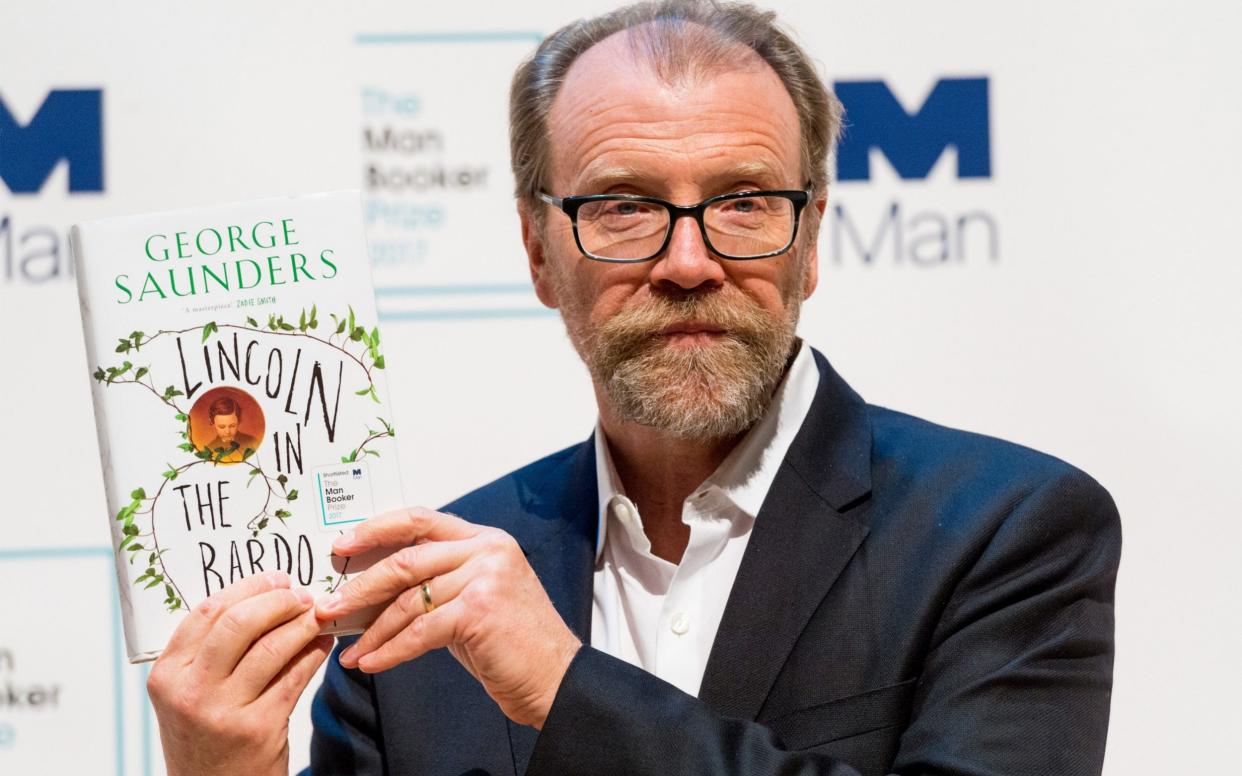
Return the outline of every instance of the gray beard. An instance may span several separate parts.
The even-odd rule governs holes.
[[[618,419],[658,429],[682,440],[705,441],[740,436],[765,413],[794,348],[800,297],[787,298],[785,320],[776,319],[738,291],[727,302],[722,291],[708,291],[672,298],[653,298],[640,307],[623,311],[593,331],[583,332],[566,320],[570,337]],[[729,333],[702,346],[678,347],[669,345],[659,331],[670,323],[693,320],[718,325]]]
[[[742,343],[731,339],[702,348],[677,351],[671,348],[662,348],[620,363],[602,383],[613,409],[620,419],[658,429],[680,439],[703,441],[735,437],[744,433],[765,413],[781,376],[794,340],[791,332],[756,350],[750,350]]]

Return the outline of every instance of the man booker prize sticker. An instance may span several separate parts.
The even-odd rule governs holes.
[[[372,516],[374,512],[371,479],[366,463],[362,461],[321,467],[313,471],[320,512],[320,529],[327,531],[337,531],[351,524],[360,522]]]

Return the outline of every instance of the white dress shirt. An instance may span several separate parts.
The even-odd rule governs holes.
[[[802,342],[797,356],[775,393],[768,410],[713,473],[683,502],[682,521],[691,528],[689,542],[679,565],[653,555],[635,503],[625,496],[601,428],[597,424],[595,437],[599,522],[593,589],[592,646],[642,668],[693,695],[697,695],[715,636],[757,514],[791,443],[803,423],[818,386],[819,374],[809,347]]]

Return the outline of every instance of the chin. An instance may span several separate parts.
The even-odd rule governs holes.
[[[661,346],[643,358],[624,364],[607,383],[607,392],[618,415],[629,421],[664,431],[677,438],[700,440],[728,438],[745,432],[758,418],[766,407],[777,375],[765,375],[752,364],[713,356],[731,349],[724,341]]]

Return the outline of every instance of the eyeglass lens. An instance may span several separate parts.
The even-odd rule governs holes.
[[[669,230],[670,213],[667,209],[657,204],[617,199],[589,201],[583,204],[577,214],[578,236],[584,250],[595,257],[620,260],[649,259],[661,250]],[[794,205],[788,198],[774,196],[756,196],[715,201],[703,212],[708,245],[717,253],[732,258],[756,257],[784,249],[792,239],[795,226]]]

